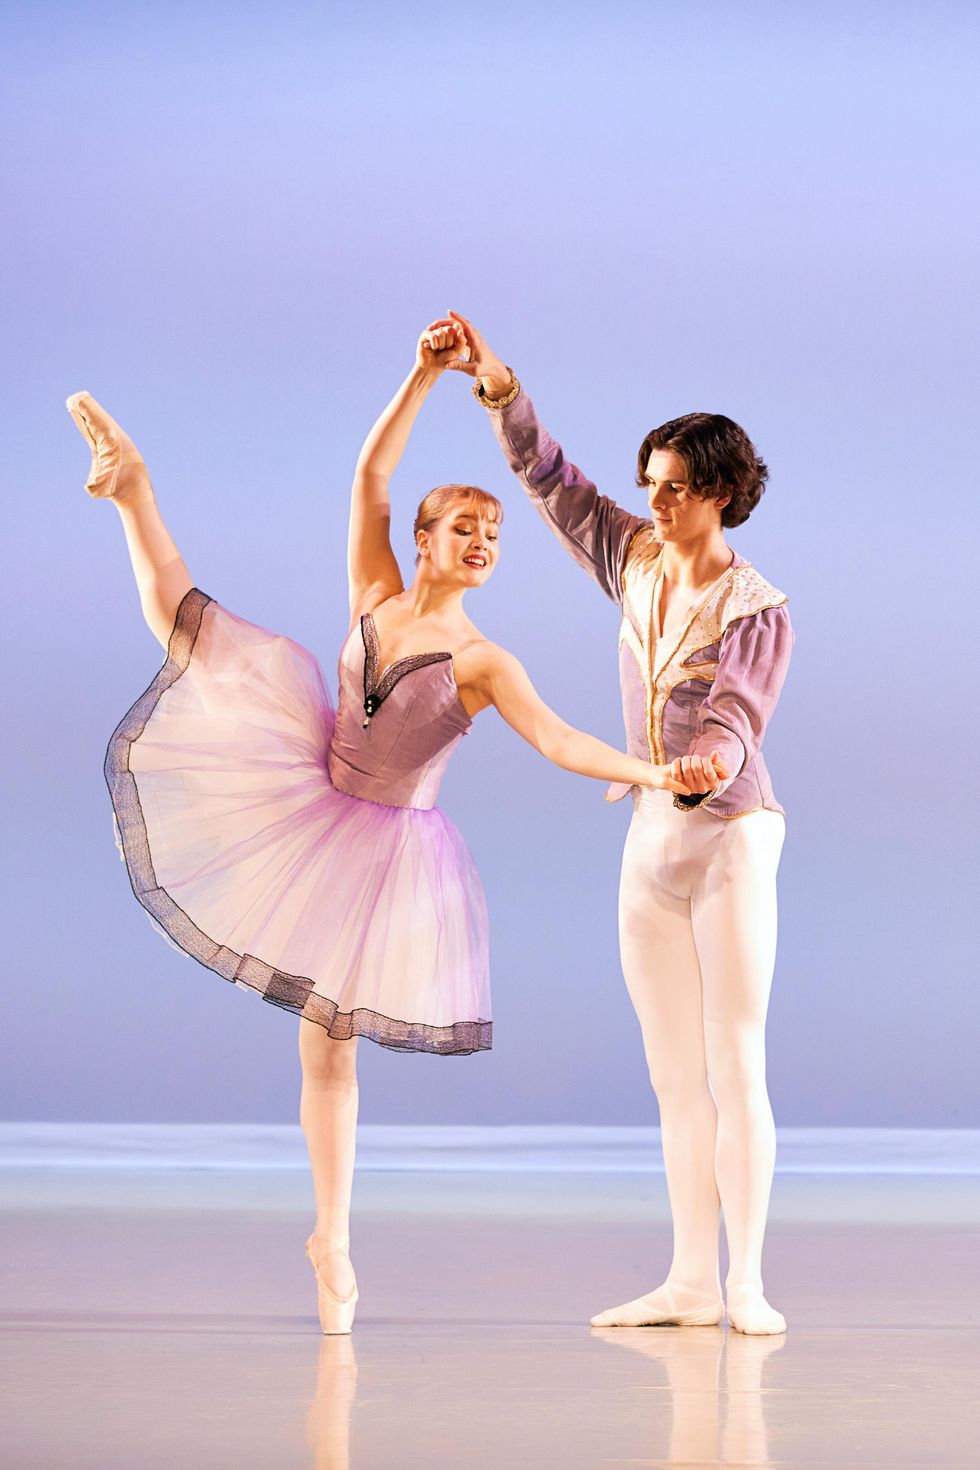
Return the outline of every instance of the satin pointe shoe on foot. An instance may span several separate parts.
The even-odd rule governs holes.
[[[787,1326],[784,1316],[769,1305],[761,1289],[752,1284],[741,1284],[726,1289],[728,1321],[734,1330],[750,1335],[774,1335],[786,1332]]]
[[[650,1294],[597,1314],[590,1322],[592,1327],[689,1326],[716,1326],[723,1320],[725,1313],[724,1302],[713,1292],[707,1292],[667,1281]]]
[[[153,491],[145,464],[132,440],[92,396],[85,390],[66,398],[66,407],[89,446],[92,454],[91,464],[85,488],[94,498],[106,498],[128,503],[137,503],[153,498]]]
[[[315,1231],[306,1241],[305,1252],[311,1262],[317,1283],[319,1316],[321,1328],[324,1334],[346,1334],[351,1332],[356,1305],[359,1294],[356,1282],[347,1297],[340,1297],[323,1278],[314,1255]],[[346,1255],[345,1250],[327,1251],[324,1255],[339,1254]]]

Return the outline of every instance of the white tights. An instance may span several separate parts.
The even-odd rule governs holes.
[[[765,1078],[765,1024],[776,950],[776,873],[786,828],[781,814],[765,810],[730,819],[675,808],[669,792],[644,790],[637,795],[623,858],[620,897],[620,937],[623,974],[641,1026],[647,1063],[659,1106],[664,1163],[673,1222],[673,1258],[668,1278],[708,1297],[720,1297],[718,1254],[719,1209],[723,1210],[729,1252],[728,1287],[730,1316],[733,1292],[763,1293],[761,1255],[775,1159],[775,1129]]]

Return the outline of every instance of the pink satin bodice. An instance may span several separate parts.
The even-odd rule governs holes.
[[[440,651],[403,658],[381,671],[378,667],[378,644],[372,616],[367,613],[351,631],[341,651],[338,666],[338,702],[336,722],[328,753],[328,770],[334,787],[352,796],[390,806],[429,809],[434,806],[442,776],[454,748],[473,724],[459,696],[451,653]]]

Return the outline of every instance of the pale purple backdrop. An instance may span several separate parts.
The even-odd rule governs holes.
[[[166,3],[4,5],[4,478],[7,724],[2,1117],[21,1120],[294,1120],[298,1098],[297,1021],[179,956],[150,930],[116,854],[101,767],[107,735],[159,666],[161,651],[141,621],[116,513],[83,493],[87,456],[62,400],[87,387],[128,427],[150,463],[161,504],[199,586],[238,613],[310,645],[330,676],[346,626],[344,551],[347,487],[362,435],[410,364],[417,329],[450,304],[472,316],[528,386],[546,423],[605,491],[641,508],[632,477],[636,446],[652,425],[691,408],[726,412],[747,426],[772,468],[766,500],[730,542],[790,596],[798,645],[766,753],[789,822],[780,880],[781,936],[769,1024],[769,1083],[779,1124],[977,1125],[975,881],[977,433],[977,9],[970,4],[784,4],[260,5]],[[601,786],[551,769],[490,712],[464,743],[444,787],[444,804],[478,858],[492,911],[496,1038],[492,1054],[460,1059],[389,1054],[361,1043],[362,1117],[368,1121],[655,1123],[638,1033],[618,969],[614,906],[627,807],[604,805]],[[446,378],[427,406],[393,491],[406,570],[414,504],[433,482],[466,478],[505,497],[501,567],[469,609],[486,633],[513,649],[563,716],[619,743],[615,610],[549,538],[511,480],[464,379]]]

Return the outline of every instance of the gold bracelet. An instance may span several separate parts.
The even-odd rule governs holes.
[[[503,394],[493,397],[486,393],[484,385],[481,381],[472,385],[471,390],[476,397],[485,407],[497,410],[503,409],[515,400],[520,391],[520,383],[510,366],[506,369],[510,373],[512,381],[510,386]]]

